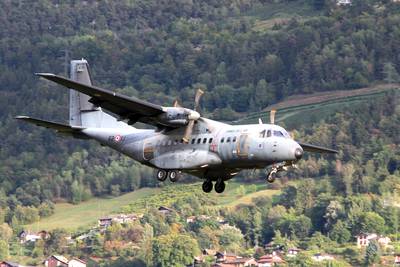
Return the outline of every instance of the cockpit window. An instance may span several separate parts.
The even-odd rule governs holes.
[[[273,135],[277,137],[284,137],[284,134],[280,131],[273,131]]]

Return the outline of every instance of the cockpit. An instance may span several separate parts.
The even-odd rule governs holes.
[[[270,129],[266,129],[260,132],[260,138],[264,138],[273,137],[271,136],[277,137],[290,138],[290,135],[283,129],[273,129],[275,130]]]

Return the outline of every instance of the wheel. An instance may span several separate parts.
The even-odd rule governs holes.
[[[215,191],[218,193],[222,193],[225,189],[225,185],[224,181],[220,180],[222,181],[217,181],[217,183],[215,185]]]
[[[174,171],[169,171],[168,176],[171,182],[175,182],[179,180],[179,172],[177,171],[172,170]]]
[[[267,177],[267,181],[270,183],[273,183],[275,181],[276,177],[276,171],[272,170],[272,171],[268,173]]]
[[[156,174],[158,180],[161,181],[165,181],[168,175],[167,171],[163,170],[158,170],[157,172],[157,176]]]
[[[203,182],[202,187],[203,191],[206,193],[208,193],[212,191],[213,185],[211,181],[209,180],[207,180]]]

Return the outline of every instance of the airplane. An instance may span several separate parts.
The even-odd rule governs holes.
[[[205,118],[199,112],[200,99],[204,92],[200,88],[196,91],[193,109],[183,108],[176,100],[172,107],[165,107],[94,86],[90,75],[89,64],[85,59],[70,61],[70,77],[67,78],[50,73],[35,73],[39,76],[70,89],[69,98],[69,125],[23,116],[16,117],[16,119],[55,130],[61,134],[83,139],[94,139],[102,145],[107,146],[120,152],[143,164],[156,169],[156,178],[160,181],[165,181],[168,177],[171,182],[177,182],[182,172],[191,175],[204,179],[202,186],[203,191],[207,193],[211,192],[215,181],[214,189],[218,193],[222,193],[225,189],[225,182],[238,174],[241,170],[250,169],[267,169],[266,181],[273,183],[278,172],[286,170],[301,159],[304,151],[322,153],[339,153],[336,150],[298,142],[292,139],[287,131],[274,123],[275,111],[271,111],[271,124],[264,124],[260,119],[259,124],[241,125],[232,125]],[[156,129],[139,129],[131,126],[138,122],[149,124]]]

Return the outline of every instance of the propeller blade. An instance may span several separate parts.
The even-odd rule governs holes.
[[[175,101],[174,99],[173,106],[174,107],[181,107],[177,99]]]
[[[275,120],[275,116],[276,110],[274,109],[273,108],[270,112],[270,123],[273,124],[274,124]]]
[[[195,121],[194,120],[190,120],[187,126],[186,127],[185,132],[183,138],[182,137],[183,142],[188,143],[189,143],[189,141],[191,137]]]
[[[202,89],[197,89],[195,97],[194,108],[195,111],[197,111],[197,109],[198,109],[201,96],[204,94],[204,91],[200,90]]]

